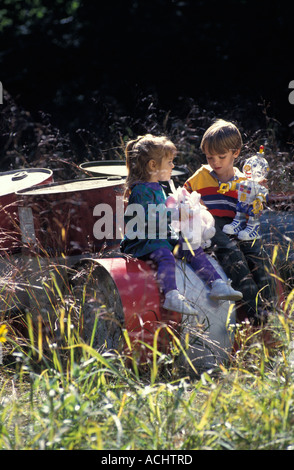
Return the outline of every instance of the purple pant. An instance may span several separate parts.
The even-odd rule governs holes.
[[[148,255],[148,258],[157,264],[157,275],[158,281],[163,292],[165,294],[171,290],[177,289],[176,283],[175,266],[175,257],[171,251],[165,247],[156,250]],[[186,261],[190,264],[193,270],[204,282],[208,284],[221,277],[210,262],[205,253],[201,247],[194,251],[193,255],[190,250],[183,250],[181,244],[180,245],[176,256],[179,258],[185,257]]]

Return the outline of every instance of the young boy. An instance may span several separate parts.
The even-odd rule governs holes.
[[[224,194],[218,192],[221,183],[227,183],[244,176],[234,165],[242,147],[242,138],[239,130],[233,123],[222,120],[218,120],[207,129],[201,141],[201,149],[206,156],[208,165],[202,165],[184,184],[189,193],[195,190],[201,194],[202,201],[214,217],[215,221],[216,234],[212,239],[212,248],[219,262],[226,274],[232,281],[232,287],[242,292],[247,316],[254,325],[266,320],[267,314],[262,301],[272,298],[271,279],[265,266],[266,258],[260,239],[252,241],[241,241],[224,233],[222,229],[227,224],[231,223],[236,213],[237,191],[229,191]]]

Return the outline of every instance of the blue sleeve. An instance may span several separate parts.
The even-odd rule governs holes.
[[[158,238],[157,233],[170,233],[170,227],[171,217],[170,210],[165,205],[165,200],[166,198],[163,191],[155,191],[144,185],[136,185],[132,191],[129,199],[128,206],[125,213],[125,219],[126,223],[132,218],[133,212],[131,206],[135,204],[140,205],[144,210],[144,222],[145,228],[148,227],[148,233],[150,238]],[[137,213],[143,216],[143,211],[141,210]]]

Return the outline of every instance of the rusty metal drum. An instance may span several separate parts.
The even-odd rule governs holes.
[[[181,314],[174,312],[168,311],[162,308],[162,300],[156,279],[156,272],[146,262],[130,257],[119,257],[117,258],[101,258],[95,261],[108,272],[114,284],[115,290],[112,286],[112,291],[116,290],[116,296],[120,298],[120,304],[123,310],[124,326],[128,334],[129,342],[127,346],[129,349],[128,353],[134,354],[140,364],[145,363],[148,358],[152,357],[152,347],[157,348],[159,352],[168,353],[173,334],[178,335],[179,324],[181,323]]]
[[[151,357],[155,346],[159,352],[166,354],[170,353],[170,346],[174,340],[180,352],[178,362],[179,367],[185,375],[195,376],[228,360],[233,350],[236,320],[235,315],[235,303],[227,301],[212,301],[209,297],[209,289],[193,271],[190,267],[177,260],[176,271],[177,284],[180,292],[195,306],[196,316],[189,316],[166,310],[162,308],[162,299],[156,279],[156,272],[147,263],[131,257],[101,258],[94,261],[106,270],[111,280],[111,293],[106,296],[105,303],[110,302],[110,298],[116,294],[116,304],[122,307],[114,309],[112,304],[109,310],[124,311],[119,316],[124,318],[124,327],[128,334],[131,352],[135,353],[139,363],[143,363]],[[213,259],[210,260],[224,279],[226,279],[224,272]]]
[[[127,173],[126,162],[122,160],[103,160],[99,161],[87,162],[80,164],[80,169],[90,176],[96,176],[98,175],[106,177],[109,176],[115,176],[126,177]],[[188,176],[188,170],[183,167],[175,166],[172,172],[172,177],[175,179],[183,177],[185,180]]]
[[[42,185],[53,181],[53,172],[49,169],[37,169],[32,168],[26,169],[14,170],[0,173],[0,255],[9,254],[19,251],[21,247],[21,235],[19,225],[19,214],[18,212],[16,192],[34,185]]]
[[[100,161],[86,162],[79,165],[80,168],[89,176],[103,176],[105,177],[110,176],[114,176],[127,177],[127,172],[126,165],[125,161],[117,160],[110,160],[106,161],[102,160]]]
[[[123,203],[124,181],[120,178],[87,178],[49,184],[17,192],[19,210],[26,215],[22,230],[23,237],[29,245],[40,252],[45,256],[76,255],[87,253],[97,253],[104,248],[108,250],[117,248],[122,237],[124,208]]]

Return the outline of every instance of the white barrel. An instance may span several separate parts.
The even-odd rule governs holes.
[[[195,273],[190,266],[185,264],[182,260],[177,260],[176,280],[179,291],[194,305],[198,313],[198,317],[183,315],[181,327],[181,337],[182,347],[185,348],[188,341],[189,346],[185,353],[181,354],[180,363],[182,367],[184,367],[189,375],[197,375],[203,372],[216,367],[221,363],[227,362],[232,352],[234,342],[236,318],[234,302],[226,301],[214,301],[209,298],[210,289]],[[210,257],[210,260],[223,279],[227,280],[226,275],[214,259]],[[199,328],[199,323],[203,323],[204,328]]]
[[[109,176],[115,176],[126,177],[128,173],[127,171],[126,162],[122,160],[103,160],[101,161],[86,162],[79,165],[80,168],[87,173],[94,176],[98,175],[106,177]],[[187,170],[180,167],[175,167],[172,172],[173,177],[182,175],[186,175]]]

